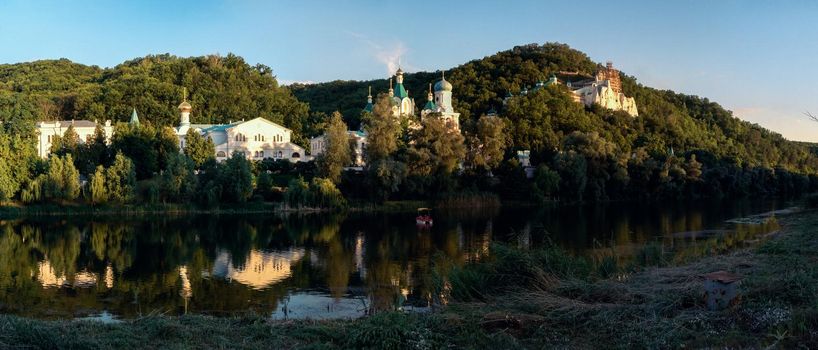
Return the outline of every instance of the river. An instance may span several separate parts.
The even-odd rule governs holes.
[[[0,222],[0,312],[38,318],[94,318],[104,320],[127,319],[156,313],[175,315],[194,313],[214,315],[261,314],[276,318],[352,318],[379,310],[398,308],[422,312],[435,303],[436,285],[442,274],[435,267],[447,264],[463,264],[483,259],[490,253],[493,241],[528,249],[555,243],[572,253],[597,259],[610,255],[624,265],[646,245],[657,247],[676,260],[733,249],[779,228],[775,218],[762,224],[727,222],[733,219],[789,207],[789,203],[772,201],[732,201],[722,200],[680,203],[614,203],[592,206],[559,206],[539,208],[503,208],[492,210],[454,210],[433,212],[434,225],[428,229],[415,226],[415,213],[370,213],[290,215],[207,215],[139,218],[101,217],[39,218]]]

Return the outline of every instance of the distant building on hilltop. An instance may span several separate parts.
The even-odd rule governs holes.
[[[634,98],[625,96],[622,90],[621,78],[618,70],[614,68],[612,62],[607,62],[606,67],[598,70],[594,77],[590,77],[586,79],[568,81],[564,84],[571,90],[574,101],[583,104],[588,107],[596,104],[608,109],[625,111],[632,116],[638,116],[638,109]],[[534,92],[544,87],[560,83],[556,76],[552,75],[547,82],[539,81],[531,91]],[[560,72],[560,76],[575,78],[583,76],[575,72]],[[528,87],[523,87],[519,95],[527,95],[529,92]],[[505,104],[508,99],[514,96],[509,92],[504,101]]]

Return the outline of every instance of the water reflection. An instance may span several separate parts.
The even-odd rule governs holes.
[[[489,253],[491,241],[503,241],[526,249],[554,241],[574,253],[599,257],[612,255],[623,263],[639,254],[647,244],[658,244],[679,260],[734,248],[778,227],[774,219],[763,225],[725,224],[728,219],[777,209],[775,202],[711,202],[699,204],[575,207],[507,209],[484,212],[465,211],[436,213],[434,228],[419,231],[414,224],[414,213],[381,215],[354,214],[344,217],[335,215],[289,216],[197,216],[135,220],[114,218],[6,221],[0,223],[0,312],[39,317],[85,317],[93,314],[128,318],[153,312],[180,314],[190,312],[220,315],[248,312],[269,314],[276,318],[309,317],[313,318],[354,317],[384,309],[405,308],[423,310],[434,302],[433,268],[442,259],[455,265],[480,260]]]

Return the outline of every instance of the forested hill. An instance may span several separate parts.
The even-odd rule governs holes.
[[[446,79],[453,84],[454,108],[462,114],[461,121],[466,132],[473,131],[476,119],[493,107],[510,122],[509,150],[530,149],[534,159],[549,160],[565,146],[566,136],[573,132],[596,133],[619,154],[630,155],[640,151],[661,162],[670,154],[686,157],[693,152],[713,170],[719,163],[738,167],[753,166],[769,169],[779,167],[805,174],[815,174],[818,169],[818,160],[807,145],[786,140],[780,135],[735,117],[719,105],[704,98],[655,89],[638,84],[635,78],[622,74],[623,92],[635,98],[640,114],[635,118],[599,108],[586,109],[571,101],[566,88],[544,89],[525,98],[517,97],[507,106],[503,106],[503,99],[509,91],[517,95],[524,86],[532,87],[539,79],[546,80],[552,73],[562,78],[561,72],[575,72],[591,76],[600,66],[583,53],[563,44],[548,43],[520,46],[446,70]],[[368,86],[372,86],[373,94],[388,90],[387,79],[368,81],[339,81],[307,85],[294,85],[290,87],[298,99],[309,104],[312,111],[328,113],[338,109],[352,126],[356,126],[361,109],[365,104]],[[404,83],[419,107],[425,103],[428,84],[439,79],[440,73],[419,72],[406,74]]]
[[[262,65],[249,65],[241,57],[230,54],[226,56],[213,55],[185,58],[165,54],[133,59],[108,69],[74,63],[66,59],[0,65],[0,119],[22,118],[32,120],[67,120],[74,119],[126,121],[135,107],[141,120],[156,125],[178,125],[178,106],[182,98],[183,87],[188,88],[188,98],[194,107],[191,118],[193,123],[225,123],[230,120],[249,119],[263,117],[286,125],[296,132],[296,137],[300,138],[302,127],[308,116],[308,106],[296,100],[287,88],[280,87],[270,67]]]

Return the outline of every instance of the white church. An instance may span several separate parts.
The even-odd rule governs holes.
[[[431,115],[443,119],[452,131],[460,132],[459,113],[455,112],[452,106],[452,84],[445,80],[445,74],[434,85],[434,94],[430,83],[427,98],[427,102],[420,111],[421,120]],[[395,75],[395,85],[390,76],[388,95],[392,102],[392,114],[395,118],[416,116],[416,107],[414,99],[409,97],[409,93],[403,85],[404,73],[399,67]],[[364,156],[367,139],[366,131],[361,130],[357,131],[349,130],[347,135],[354,141],[353,162],[352,166],[359,167],[365,165]],[[310,139],[311,153],[313,157],[318,156],[326,150],[326,133]],[[362,112],[372,113],[374,106],[370,87],[366,105]],[[415,123],[410,123],[410,127],[420,127]]]

